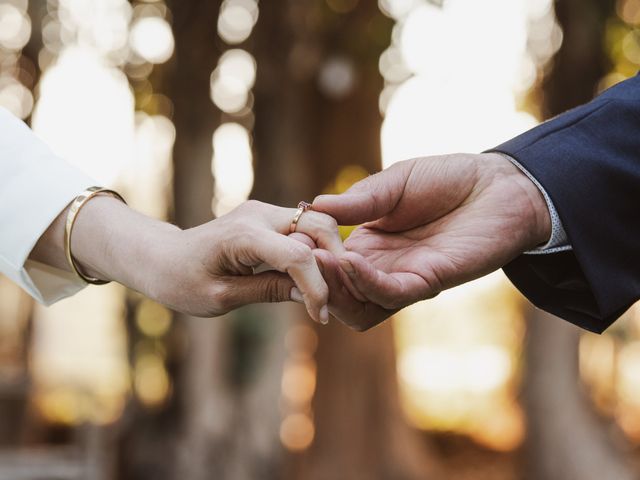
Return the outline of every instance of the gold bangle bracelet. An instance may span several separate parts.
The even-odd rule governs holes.
[[[71,204],[66,220],[64,235],[64,244],[66,259],[73,272],[82,280],[87,283],[97,285],[103,285],[110,282],[88,276],[82,273],[73,256],[71,250],[71,238],[74,225],[78,214],[87,202],[99,194],[104,193],[111,195],[126,204],[126,202],[121,195],[114,191],[109,189],[94,186],[87,189],[77,196]]]

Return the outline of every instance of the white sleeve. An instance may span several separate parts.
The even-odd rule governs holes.
[[[0,272],[15,282],[41,303],[47,305],[74,294],[86,285],[73,274],[29,260],[28,256],[38,240],[48,227],[73,199],[89,186],[95,185],[95,181],[58,157],[22,122],[0,107]]]
[[[527,254],[547,254],[570,250],[572,249],[565,230],[555,207],[550,197],[540,183],[518,162],[510,156],[503,153],[497,152],[511,162],[527,176],[536,186],[540,191],[544,198],[549,212],[552,226],[552,230],[550,238],[545,244],[524,253]]]

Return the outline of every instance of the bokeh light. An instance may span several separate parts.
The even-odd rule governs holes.
[[[211,97],[216,106],[226,113],[238,113],[246,107],[249,99],[250,91],[254,84],[256,75],[256,62],[252,55],[246,51],[241,49],[233,49],[225,52],[220,58],[217,66],[211,76]]]
[[[217,128],[213,136],[213,147],[214,151],[212,169],[215,181],[215,199],[214,212],[219,216],[228,212],[247,199],[253,185],[253,174],[251,142],[248,131],[238,123],[226,123]]]
[[[170,311],[165,307],[150,300],[143,300],[138,307],[136,314],[136,325],[143,334],[150,337],[161,337],[170,329],[172,319]]]
[[[26,13],[25,8],[21,9],[16,5],[9,3],[0,4],[0,46],[9,50],[19,50],[23,48],[29,40],[31,32],[31,23],[29,18]]]
[[[221,6],[217,27],[220,38],[229,44],[238,44],[243,42],[249,37],[258,18],[258,6],[256,0],[225,0]]]
[[[170,25],[164,19],[157,17],[145,17],[135,21],[131,29],[130,38],[131,46],[136,53],[145,60],[151,63],[158,64],[164,63],[172,56],[174,48],[174,40]]]
[[[155,407],[161,405],[166,399],[170,391],[170,384],[168,375],[166,371],[162,357],[154,354],[139,355],[134,366],[134,386],[135,392],[142,403],[149,407]]]
[[[311,401],[315,392],[316,376],[315,364],[311,361],[306,362],[295,362],[285,366],[282,379],[282,393],[284,398],[291,404],[295,406],[307,406]]]
[[[335,99],[341,99],[347,97],[355,86],[356,80],[355,68],[352,61],[345,57],[336,56],[330,58],[326,61],[322,65],[318,79],[319,88],[327,97]]]
[[[281,424],[280,431],[280,438],[284,447],[291,451],[297,452],[307,449],[311,444],[315,435],[315,428],[312,419],[307,415],[303,413],[294,413],[285,417]]]
[[[24,119],[30,115],[33,108],[33,96],[30,90],[21,83],[12,77],[4,76],[0,76],[0,105],[8,110],[18,117]]]

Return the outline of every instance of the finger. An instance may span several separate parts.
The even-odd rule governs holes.
[[[370,301],[388,309],[402,308],[421,300],[434,297],[439,291],[417,274],[410,272],[400,272],[386,273],[376,268],[360,255],[354,252],[348,252],[339,259],[341,268],[349,277],[357,289]]]
[[[338,195],[321,195],[315,198],[313,202],[313,210],[325,213],[335,218],[340,225],[357,225],[380,218],[385,215],[386,212],[378,208],[377,203],[373,194],[363,193],[346,193]]]
[[[337,255],[343,254],[344,250],[337,223],[332,217],[322,213],[307,210],[301,214],[296,225],[294,225],[294,232],[305,234],[314,241],[317,246],[328,250]],[[254,201],[249,203],[249,206],[263,210],[263,217],[268,225],[281,234],[289,234],[291,229],[294,218],[297,213],[298,209],[279,207],[259,202]]]
[[[255,275],[231,277],[228,281],[224,292],[216,301],[220,310],[224,313],[235,309],[241,306],[254,303],[271,303],[282,302],[291,300],[291,292],[295,285],[292,279],[286,274],[278,272],[268,272]]]
[[[361,302],[354,297],[344,283],[345,274],[341,269],[335,256],[324,250],[315,250],[314,254],[323,275],[329,286],[329,309],[332,315],[354,330],[364,331],[378,324],[395,313],[395,310],[387,310],[369,302]]]
[[[296,240],[268,230],[261,230],[255,235],[246,235],[238,242],[241,249],[248,253],[248,261],[254,265],[262,263],[266,263],[278,271],[288,273],[302,294],[309,314],[314,320],[325,322],[328,318],[328,288],[320,272],[310,248]]]
[[[349,277],[339,266],[338,258],[326,250],[316,249],[313,253],[320,268],[321,272],[326,282],[327,280],[322,269],[323,267],[328,267],[331,274],[338,277],[337,278],[333,285],[340,285],[356,300],[360,302],[366,302],[367,298],[363,294],[359,292],[357,288]],[[331,285],[328,284],[330,288],[330,297],[331,295]]]
[[[334,218],[325,214],[310,210],[306,210],[301,216],[296,226],[296,233],[301,233],[306,235],[312,239],[318,247],[329,251],[338,257],[346,251],[339,233],[337,222]]]
[[[307,235],[303,233],[297,232],[295,232],[291,234],[290,233],[289,237],[306,245],[313,250],[317,248],[318,247],[315,241]]]
[[[289,235],[289,237],[296,240],[312,249],[318,248],[313,240],[305,234],[298,233],[294,233]],[[265,263],[261,264],[253,267],[253,273],[256,274],[274,270],[272,266]]]

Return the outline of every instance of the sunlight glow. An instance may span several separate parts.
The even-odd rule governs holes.
[[[62,24],[60,30],[67,33],[66,44],[76,43],[81,46],[93,48],[105,56],[126,48],[129,27],[132,11],[130,3],[126,0],[59,0],[59,19]]]
[[[441,392],[447,392],[453,395],[463,395],[470,392],[475,393],[486,393],[501,387],[509,378],[512,373],[512,367],[510,359],[504,349],[489,345],[484,345],[458,351],[445,347],[443,348],[415,347],[402,351],[399,368],[402,379],[416,388],[427,391]]]
[[[40,85],[41,97],[34,111],[32,127],[57,153],[104,184],[112,184],[131,159],[134,126],[133,99],[126,76],[119,70],[108,66],[94,50],[80,47],[69,47],[63,51],[56,64],[44,73]]]
[[[381,59],[380,68],[392,93],[381,102],[386,115],[382,135],[383,161],[385,167],[399,160],[416,156],[464,151],[479,152],[536,125],[535,117],[517,110],[514,92],[523,91],[522,83],[528,88],[534,79],[528,49],[529,15],[550,15],[548,0],[531,1],[489,0],[482,2],[467,0],[449,0],[441,8],[425,3],[413,7],[394,27],[394,43]],[[551,34],[557,30],[552,17],[550,21],[536,21],[536,30],[543,40],[536,51],[536,62],[545,61],[559,46],[558,37]],[[409,2],[400,2],[399,9],[408,8]],[[389,8],[395,8],[396,2],[388,1]],[[412,73],[412,78],[402,83]]]

